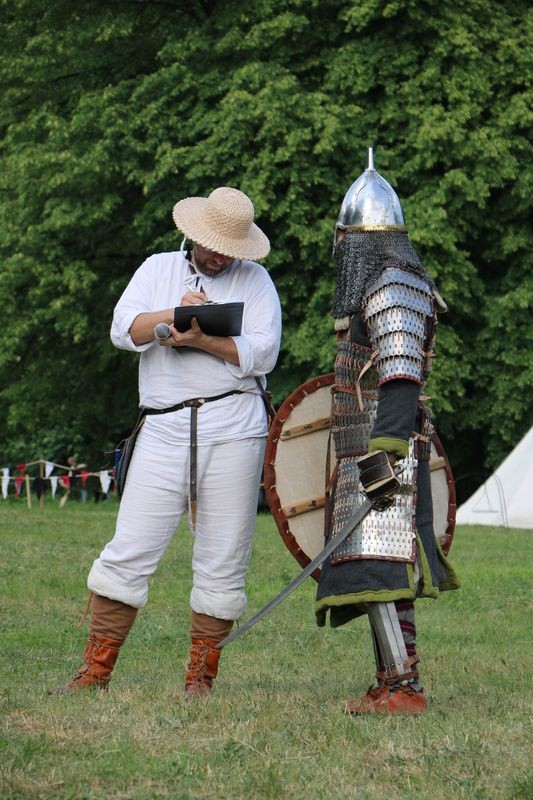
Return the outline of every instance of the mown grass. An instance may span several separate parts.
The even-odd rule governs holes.
[[[62,509],[49,500],[42,511],[6,501],[0,507],[1,646],[0,667],[1,739],[0,798],[123,799],[134,800],[212,798],[389,798],[533,798],[533,782],[530,772],[531,651],[528,612],[533,533],[468,527],[457,531],[451,557],[462,579],[463,590],[418,604],[419,647],[430,710],[423,718],[350,718],[342,714],[343,701],[365,691],[373,676],[373,660],[367,623],[362,619],[335,631],[315,628],[313,612],[314,583],[309,581],[243,638],[224,649],[215,692],[207,702],[185,702],[182,697],[183,673],[187,661],[191,538],[182,526],[151,584],[151,595],[122,652],[109,692],[50,697],[45,689],[71,677],[79,665],[87,631],[75,629],[86,603],[85,577],[93,559],[112,534],[117,504],[68,504]],[[265,604],[299,569],[282,544],[270,515],[260,515],[249,579],[250,614]]]

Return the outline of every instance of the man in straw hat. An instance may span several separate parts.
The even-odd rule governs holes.
[[[252,200],[236,188],[220,187],[206,197],[189,197],[178,202],[173,209],[173,221],[186,237],[179,251],[150,256],[137,270],[115,308],[110,338],[117,347],[140,353],[139,379],[140,405],[147,413],[137,438],[121,500],[114,538],[106,545],[89,572],[88,587],[93,594],[90,632],[82,666],[74,679],[50,692],[69,692],[88,687],[107,688],[116,659],[139,610],[147,601],[149,576],[154,573],[185,511],[194,511],[193,587],[191,593],[190,657],[185,679],[186,696],[207,696],[217,673],[220,652],[215,645],[229,634],[235,620],[246,611],[245,576],[250,559],[267,425],[264,401],[265,375],[274,368],[280,346],[281,314],[278,296],[267,271],[254,260],[264,258],[271,248],[267,237],[255,224]],[[175,307],[231,300],[244,302],[241,335],[207,336],[193,317],[190,328],[181,333],[173,326]]]

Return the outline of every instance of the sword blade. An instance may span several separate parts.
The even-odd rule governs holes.
[[[253,616],[236,629],[215,646],[219,649],[234,641],[248,631],[265,616],[282,602],[310,576],[314,571],[361,523],[373,507],[370,500],[365,499],[355,515],[341,530],[336,536],[332,538],[318,555],[276,596]]]

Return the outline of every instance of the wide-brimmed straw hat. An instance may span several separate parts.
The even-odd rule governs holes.
[[[208,197],[188,197],[178,202],[173,209],[173,219],[178,229],[184,233],[187,238],[214,252],[234,258],[253,260],[263,258],[270,252],[270,244],[267,237],[254,222],[254,205],[247,195],[236,189],[228,187],[216,188]]]

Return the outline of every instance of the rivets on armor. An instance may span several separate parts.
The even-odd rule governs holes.
[[[360,558],[382,557],[409,562],[413,561],[414,519],[414,510],[415,498],[414,489],[416,461],[414,457],[415,440],[411,438],[407,457],[398,462],[402,469],[400,477],[402,491],[397,495],[393,506],[383,512],[372,511],[363,522],[334,552],[330,558],[333,563]],[[359,490],[358,470],[356,458],[345,458],[340,461],[335,492],[335,509],[332,527],[332,536],[336,533],[362,503],[365,497]]]

